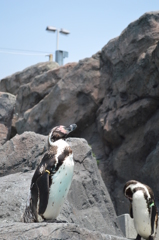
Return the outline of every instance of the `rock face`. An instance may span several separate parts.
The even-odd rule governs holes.
[[[0,144],[4,144],[10,137],[11,131],[12,121],[14,109],[16,99],[15,96],[8,93],[2,92],[0,92]]]
[[[60,79],[65,77],[66,73],[70,72],[72,69],[76,64],[77,63],[71,63],[73,64],[68,64],[63,67],[60,68],[55,65],[54,68],[51,69],[39,75],[40,74],[36,75],[36,73],[31,81],[25,83],[20,86],[17,92],[17,96],[16,103],[15,111],[19,118],[23,116],[23,113],[30,109],[41,101],[45,96],[49,94],[51,90],[56,84],[59,80]]]
[[[152,152],[155,150],[159,140],[158,116],[159,96],[159,51],[159,12],[155,13],[149,13],[144,15],[136,21],[130,24],[122,33],[119,37],[111,41],[102,49],[101,54],[103,62],[103,74],[111,73],[111,77],[107,82],[107,93],[104,100],[97,113],[97,118],[98,130],[103,138],[106,146],[107,159],[103,166],[103,178],[110,190],[114,191],[113,197],[118,215],[126,209],[126,202],[121,191],[123,187],[124,182],[131,179],[135,179],[150,185],[154,191],[157,199],[159,195],[159,188],[157,184],[153,185],[149,177],[151,175],[155,182],[153,171],[147,174],[148,170],[147,157],[151,163]],[[109,70],[107,67],[109,64]]]
[[[30,224],[24,223],[20,223],[21,217],[24,212],[32,176],[34,171],[23,172],[19,172],[20,168],[24,170],[24,164],[20,157],[23,154],[29,167],[25,171],[32,169],[31,163],[35,166],[39,161],[38,157],[34,154],[36,148],[37,155],[41,155],[41,149],[43,148],[47,149],[47,138],[31,132],[26,132],[19,136],[17,134],[14,138],[3,145],[5,153],[10,148],[4,145],[11,144],[13,149],[10,149],[10,155],[12,156],[12,160],[10,164],[10,169],[2,162],[5,176],[0,178],[0,192],[4,194],[0,194],[0,223],[1,221],[0,235],[5,239],[18,239],[19,236],[30,237],[27,239],[36,239],[41,235],[41,239],[45,239],[46,236],[50,236],[49,240],[56,236],[59,239],[67,239],[68,236],[73,237],[69,239],[86,239],[87,234],[89,239],[101,239],[106,239],[111,238],[106,234],[115,235],[117,236],[112,238],[117,239],[121,234],[116,225],[116,215],[108,192],[100,175],[97,167],[96,160],[92,155],[92,151],[85,139],[69,138],[67,140],[73,151],[75,164],[74,176],[68,196],[61,213],[58,218],[59,221],[65,221],[69,224],[45,223]],[[6,163],[9,161],[6,158]],[[26,149],[23,148],[25,144]],[[39,145],[41,141],[41,147]]]
[[[18,90],[21,86],[22,85],[28,83],[34,79],[36,77],[34,76],[40,75],[45,72],[49,71],[50,69],[54,69],[58,67],[59,65],[55,62],[45,62],[43,63],[39,63],[25,69],[21,72],[18,72],[14,74],[11,76],[5,78],[0,81],[0,91],[7,92],[16,95]]]
[[[91,146],[95,154],[102,177],[109,191],[118,215],[128,212],[128,202],[124,197],[122,191],[125,182],[131,179],[135,179],[141,182],[148,184],[153,190],[158,204],[159,195],[158,176],[159,163],[157,159],[159,148],[159,128],[158,124],[159,112],[158,108],[159,106],[159,12],[151,12],[143,15],[139,19],[132,23],[122,32],[120,36],[110,41],[104,46],[102,50],[91,57],[83,60],[76,64],[72,64],[61,67],[55,69],[51,69],[39,74],[37,71],[29,78],[22,75],[21,80],[17,80],[16,74],[0,82],[0,90],[16,94],[15,117],[14,121],[16,131],[20,134],[26,131],[32,131],[46,135],[53,126],[61,124],[67,125],[74,122],[78,125],[78,129],[74,132],[74,136],[82,137],[86,139]]]
[[[47,137],[39,134],[36,134],[32,132],[25,132],[25,133],[21,135],[17,135],[9,141],[8,141],[2,146],[0,146],[0,177],[6,175],[19,172],[24,172],[35,169],[35,168],[41,159],[43,155],[47,149]]]
[[[99,99],[99,92],[98,88],[100,87],[99,74],[99,59],[91,58],[78,64],[73,67],[72,71],[69,71],[65,76],[54,85],[48,95],[32,108],[24,112],[24,116],[18,119],[16,123],[16,126],[18,133],[22,133],[24,131],[29,130],[42,133],[43,134],[47,134],[52,127],[60,124],[67,125],[71,122],[76,122],[81,130],[85,128],[87,124],[93,123],[95,117],[95,113],[98,107],[101,98],[105,96],[101,94]],[[54,72],[58,72],[55,69]]]
[[[0,236],[1,234],[3,240],[22,240],[20,239],[35,240],[37,239],[42,240],[66,240],[70,239],[75,240],[106,240],[126,240],[125,238],[121,237],[113,236],[105,234],[95,231],[89,231],[89,230],[85,228],[81,228],[77,225],[73,224],[63,224],[61,223],[57,224],[35,223],[31,224],[13,223],[5,224],[7,223],[2,223],[0,226]]]

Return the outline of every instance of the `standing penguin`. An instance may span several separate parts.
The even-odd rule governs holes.
[[[157,231],[158,219],[158,214],[157,209],[155,203],[154,195],[152,189],[148,186],[139,182],[134,180],[130,180],[125,184],[124,188],[124,192],[125,196],[129,199],[130,203],[130,214],[131,218],[134,218],[134,223],[137,234],[136,240],[140,240],[142,236],[145,239],[153,240],[155,237]]]
[[[26,208],[23,217],[22,222],[40,222],[46,220],[55,220],[59,214],[70,187],[73,176],[74,167],[73,154],[71,149],[65,139],[69,133],[76,129],[77,125],[73,124],[68,127],[62,126],[58,126],[53,128],[48,137],[49,149],[45,154],[35,172],[32,178],[30,189],[30,193],[28,199]]]

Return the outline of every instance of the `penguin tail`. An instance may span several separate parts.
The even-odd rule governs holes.
[[[33,214],[31,209],[30,206],[26,206],[25,212],[24,213],[21,219],[21,222],[27,223],[31,223],[36,222],[36,218],[35,218],[34,214]]]

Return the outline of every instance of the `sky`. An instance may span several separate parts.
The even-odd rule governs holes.
[[[71,62],[78,62],[78,61],[91,56],[102,49],[108,42],[110,40],[120,35],[123,30],[133,21],[137,20],[142,15],[146,12],[155,11],[159,11],[159,0],[55,0],[0,0],[0,79],[4,78],[14,73],[22,70],[30,66],[42,62],[49,61],[48,54],[53,54],[54,61],[57,41],[56,33],[46,31],[46,26],[51,26],[60,30],[62,28],[67,30],[71,33],[68,35],[59,34],[59,50],[67,51],[69,54],[68,58],[64,58],[64,64]]]

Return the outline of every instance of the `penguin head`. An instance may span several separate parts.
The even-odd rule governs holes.
[[[54,127],[51,131],[49,135],[49,143],[50,145],[54,142],[60,139],[65,139],[70,132],[74,131],[77,127],[77,125],[76,124],[72,124],[70,125],[67,127],[66,127],[62,125]]]
[[[151,207],[154,203],[155,197],[154,199],[154,194],[152,190],[149,186],[142,183],[138,181],[134,180],[132,180],[128,181],[125,185],[123,190],[125,197],[126,197],[130,200],[131,204],[133,200],[133,194],[137,192],[138,191],[142,191],[143,195],[145,199],[149,205]]]
[[[127,182],[126,183],[123,190],[125,197],[126,197],[131,201],[132,201],[133,191],[134,187],[138,182],[135,180],[131,180]]]

